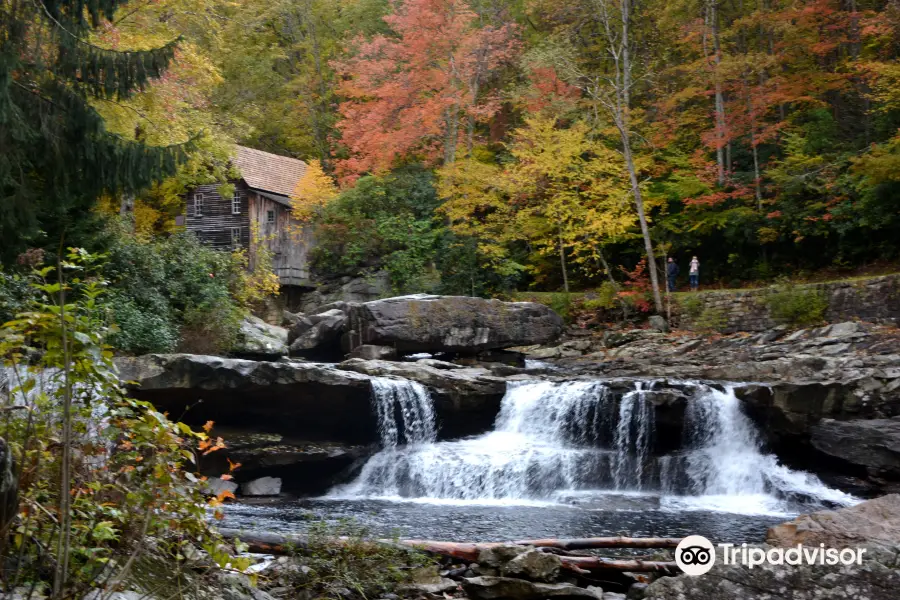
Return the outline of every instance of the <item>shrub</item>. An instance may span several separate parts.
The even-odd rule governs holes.
[[[583,303],[583,308],[587,310],[598,310],[609,311],[616,307],[618,301],[619,287],[609,281],[604,281],[596,292],[596,297],[587,299]]]
[[[220,504],[225,495],[207,504],[198,488],[197,457],[222,446],[209,438],[210,423],[198,433],[158,412],[149,403],[128,398],[118,377],[105,338],[111,331],[107,323],[106,282],[100,274],[97,257],[72,249],[65,260],[65,280],[51,268],[40,269],[36,298],[24,314],[0,328],[0,361],[13,372],[8,391],[0,393],[2,405],[22,409],[6,411],[1,435],[5,442],[0,479],[18,479],[18,497],[11,497],[3,485],[0,530],[0,597],[17,585],[31,590],[54,588],[53,598],[83,598],[93,589],[115,590],[120,584],[156,594],[160,588],[158,579],[145,588],[135,583],[134,575],[139,565],[154,561],[167,565],[166,576],[173,586],[160,595],[169,596],[198,580],[197,566],[211,573],[218,567],[246,568],[248,561],[231,556],[219,536],[210,529],[207,510]],[[196,557],[198,548],[209,558],[202,564],[184,559],[191,550]]]
[[[227,352],[236,340],[241,318],[246,310],[277,290],[277,278],[271,271],[271,256],[266,252],[261,252],[251,269],[245,252],[233,253],[218,251],[203,245],[191,233],[183,232],[146,242],[114,224],[108,260],[103,273],[111,281],[110,314],[118,329],[109,339],[116,349],[129,353],[168,352],[175,350],[214,353]]]
[[[701,331],[722,332],[727,325],[728,320],[725,314],[722,310],[713,308],[704,308],[693,320],[693,325],[694,329]]]
[[[0,324],[4,323],[12,319],[19,313],[25,310],[29,303],[34,297],[34,292],[30,284],[30,278],[26,275],[5,272],[0,268]]]
[[[693,294],[678,301],[678,305],[682,314],[686,316],[691,320],[696,320],[704,310],[702,297],[696,294]]]
[[[360,598],[377,598],[396,589],[399,585],[411,582],[414,575],[429,567],[437,574],[436,563],[433,559],[417,551],[374,541],[365,528],[351,520],[343,520],[337,524],[315,521],[311,523],[308,532],[308,542],[302,550],[301,560],[310,569],[291,580],[278,583],[306,592],[297,597],[326,598],[345,598],[347,588]],[[340,543],[333,542],[340,538]]]
[[[772,319],[777,322],[797,327],[812,326],[823,322],[825,313],[828,306],[828,301],[824,294],[813,287],[801,287],[789,282],[784,282],[773,288],[766,296],[764,301],[768,308]]]

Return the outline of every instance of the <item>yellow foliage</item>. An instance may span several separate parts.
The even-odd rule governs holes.
[[[614,151],[591,139],[589,127],[580,121],[565,129],[559,128],[552,117],[536,116],[525,120],[524,126],[515,131],[508,149],[515,160],[503,167],[466,159],[439,171],[439,194],[446,200],[440,210],[449,218],[452,229],[458,234],[477,238],[482,253],[497,260],[506,257],[505,243],[515,240],[527,241],[541,253],[558,253],[561,247],[571,259],[586,268],[593,264],[597,249],[601,244],[624,234],[635,222],[629,194],[629,184],[619,156]]]
[[[160,211],[141,201],[137,200],[134,205],[134,230],[135,234],[139,239],[148,240],[152,237],[156,230],[157,225],[162,215]]]
[[[254,250],[252,260],[246,249],[241,248],[233,252],[233,263],[238,267],[233,288],[231,291],[236,300],[245,308],[252,308],[270,296],[278,296],[280,289],[280,284],[278,276],[273,270],[273,252],[268,248],[267,240],[260,235],[258,227],[255,222],[251,228],[251,246]]]
[[[332,178],[324,171],[319,160],[311,160],[305,173],[298,183],[291,200],[293,218],[302,222],[308,222],[317,214],[319,210],[338,195],[338,189]]]

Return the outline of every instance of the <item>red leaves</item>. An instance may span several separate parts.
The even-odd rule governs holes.
[[[499,110],[499,102],[495,96],[482,91],[488,76],[513,58],[518,50],[513,26],[476,28],[476,14],[461,0],[396,0],[394,13],[383,18],[397,37],[377,36],[369,41],[357,40],[358,50],[354,57],[335,64],[343,79],[340,92],[348,98],[339,108],[343,120],[339,125],[344,143],[352,155],[337,165],[346,180],[363,173],[387,170],[406,154],[417,153],[428,159],[436,159],[447,144],[456,144],[458,140],[449,124],[457,123],[457,135],[466,129],[458,123],[463,118],[486,120]]]

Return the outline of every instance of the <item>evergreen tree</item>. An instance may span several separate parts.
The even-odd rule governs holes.
[[[92,207],[101,195],[133,194],[173,173],[187,146],[154,147],[110,133],[92,103],[121,101],[144,89],[152,79],[160,77],[174,57],[177,39],[157,49],[134,51],[114,50],[100,47],[91,41],[92,32],[105,24],[125,2],[118,0],[0,0],[0,258],[10,258],[27,246],[76,242],[89,224]]]

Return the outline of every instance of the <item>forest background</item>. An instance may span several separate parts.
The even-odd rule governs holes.
[[[146,0],[125,3],[89,30],[89,44],[114,52],[170,47],[172,62],[157,79],[133,95],[92,95],[89,106],[122,142],[181,149],[176,169],[151,175],[129,195],[110,187],[65,203],[51,193],[24,200],[5,186],[0,217],[6,295],[15,284],[12,276],[39,253],[52,260],[64,236],[66,244],[111,254],[109,276],[119,291],[119,320],[137,322],[125,331],[158,331],[160,311],[179,312],[179,324],[211,321],[196,300],[212,307],[235,286],[202,280],[209,274],[237,271],[178,234],[174,218],[184,212],[184,192],[199,183],[227,183],[234,143],[304,159],[313,167],[298,189],[295,209],[315,230],[314,270],[321,276],[357,276],[387,269],[395,291],[497,295],[519,290],[566,291],[658,279],[646,259],[676,256],[684,273],[692,255],[700,256],[703,283],[727,285],[896,263],[900,249],[900,65],[900,3],[893,0],[245,0]],[[131,225],[112,224],[125,196],[135,201]],[[171,329],[168,341],[131,344],[134,351],[170,348],[180,333]],[[157,286],[161,297],[154,303],[141,296]],[[187,278],[178,290],[163,289]]]

